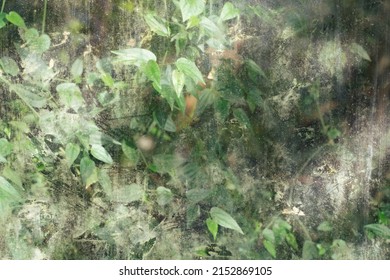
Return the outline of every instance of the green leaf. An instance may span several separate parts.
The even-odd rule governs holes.
[[[139,67],[140,66],[145,63],[146,63],[150,60],[156,61],[157,59],[155,55],[150,51],[145,49],[137,48],[131,48],[127,49],[114,51],[111,52],[117,55],[115,62],[121,63],[127,65],[134,65]]]
[[[242,108],[238,108],[233,110],[233,114],[234,116],[240,124],[245,126],[245,128],[249,128],[250,130],[251,126],[250,121],[247,115],[243,109]]]
[[[289,232],[288,234],[287,232],[286,238],[285,236],[287,242],[294,250],[298,250],[298,244],[295,237],[293,233]]]
[[[189,203],[194,204],[198,203],[202,201],[207,198],[210,194],[210,190],[206,189],[195,188],[186,192],[186,196],[188,200]]]
[[[185,82],[185,75],[181,72],[177,70],[173,70],[172,73],[172,83],[174,88],[177,95],[178,96],[179,96],[183,93],[182,92]]]
[[[3,176],[7,179],[8,179],[13,183],[20,189],[18,190],[23,190],[23,186],[22,177],[19,173],[15,171],[8,166],[5,166],[3,170]]]
[[[31,40],[28,45],[29,45],[30,49],[35,52],[41,54],[48,50],[49,49],[51,44],[51,40],[49,36],[45,34],[44,34],[33,40]]]
[[[240,227],[237,223],[228,213],[221,209],[217,207],[213,207],[210,211],[210,215],[213,220],[221,226],[237,231],[242,234],[244,234]]]
[[[369,231],[375,234],[375,235],[386,239],[390,239],[390,228],[382,224],[371,224],[364,226],[364,229]]]
[[[111,200],[121,203],[130,203],[136,201],[141,201],[144,197],[145,193],[144,190],[142,186],[134,183],[131,184],[120,188],[115,189],[110,196]]]
[[[13,147],[12,143],[9,143],[8,139],[2,138],[0,140],[0,155],[4,157],[5,157],[12,153],[13,149]]]
[[[131,147],[127,145],[125,141],[123,141],[122,144],[122,150],[125,156],[130,160],[133,165],[135,165],[137,164],[139,159],[139,155],[138,151],[134,148]]]
[[[210,232],[213,236],[213,238],[215,241],[217,236],[218,230],[218,223],[216,223],[213,219],[209,218],[206,221],[207,227]]]
[[[83,60],[79,58],[75,60],[71,67],[71,74],[73,79],[77,78],[81,76],[83,72]]]
[[[204,12],[205,6],[204,0],[180,0],[179,5],[180,9],[182,14],[183,22],[187,21],[190,17],[196,16]]]
[[[198,68],[195,64],[195,63],[185,58],[179,58],[175,63],[177,68],[185,75],[189,78],[190,78],[196,83],[201,82],[204,84],[203,76]]]
[[[156,18],[154,15],[149,13],[144,18],[146,22],[152,31],[158,34],[158,35],[167,37],[170,36],[170,31],[169,26],[165,19],[164,19],[160,17]]]
[[[20,194],[4,177],[0,176],[0,202],[4,199],[10,199],[18,201],[22,198]]]
[[[172,201],[173,197],[173,195],[170,189],[161,186],[156,189],[157,201],[158,205],[163,206],[168,204]]]
[[[228,2],[226,3],[225,3],[222,9],[219,19],[222,21],[224,21],[232,19],[238,16],[239,16],[239,10],[235,8],[233,4],[229,2]]]
[[[160,69],[157,63],[153,60],[149,60],[147,63],[143,64],[141,68],[142,70],[148,78],[149,80],[158,85],[160,85],[161,78],[161,74]]]
[[[329,232],[333,230],[333,228],[331,224],[327,221],[325,221],[321,223],[317,228],[318,231]]]
[[[65,106],[73,109],[76,111],[84,104],[84,100],[82,96],[82,94],[79,87],[74,83],[62,83],[57,86],[56,89],[59,95],[61,103],[65,105]]]
[[[266,249],[270,255],[274,258],[276,258],[276,249],[274,243],[270,242],[272,241],[267,240],[263,240],[263,244]]]
[[[275,236],[273,231],[267,228],[265,228],[262,232],[264,238],[272,243],[275,243]]]
[[[77,144],[69,143],[66,145],[65,152],[65,157],[67,161],[68,167],[70,167],[74,162],[77,158],[80,152],[80,146]]]
[[[217,24],[209,18],[203,17],[201,20],[200,24],[211,38],[214,40],[215,40],[219,41],[219,45],[223,45],[226,41],[225,36],[225,32],[221,30]]]
[[[7,16],[6,14],[6,19],[11,23],[17,26],[18,27],[22,28],[26,28],[25,22],[24,21],[22,17],[17,13],[13,11],[11,11]]]
[[[108,164],[113,164],[113,159],[103,146],[95,144],[94,143],[91,147],[90,151],[92,155],[92,156],[101,161]]]
[[[5,13],[0,13],[0,29],[6,26],[6,22],[5,18],[6,20],[6,16],[7,14]]]
[[[304,243],[302,251],[302,259],[306,260],[310,260],[317,259],[318,257],[318,251],[315,243],[311,241],[307,240]]]
[[[358,56],[359,57],[365,60],[370,61],[371,61],[370,57],[366,50],[360,45],[356,43],[352,43],[350,47],[351,52]]]
[[[6,73],[12,76],[15,76],[19,74],[19,66],[12,58],[5,56],[0,59],[0,65],[5,73]]]
[[[19,84],[12,84],[14,85],[10,85],[10,90],[16,92],[19,97],[26,103],[32,107],[38,108],[42,108],[46,105],[47,99],[36,92],[32,91],[37,89],[30,88]]]
[[[80,172],[82,180],[86,188],[95,183],[98,181],[98,174],[96,166],[93,160],[92,160],[87,156],[86,156],[81,159],[80,164]]]

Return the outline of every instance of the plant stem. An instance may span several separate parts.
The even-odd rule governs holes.
[[[0,12],[3,13],[6,1],[7,0],[3,0],[2,3],[1,11]]]
[[[44,8],[43,12],[42,25],[42,35],[45,31],[46,20],[47,12],[47,4],[48,0],[44,0]]]

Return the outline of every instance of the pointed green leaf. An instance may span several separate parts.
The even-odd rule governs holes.
[[[167,205],[168,204],[172,201],[173,197],[173,195],[170,189],[161,186],[156,189],[157,199],[157,203],[161,206]]]
[[[48,50],[49,49],[51,44],[51,40],[49,36],[45,34],[44,34],[33,40],[32,39],[29,43],[29,46],[31,50],[37,53],[41,54]]]
[[[80,164],[80,171],[81,177],[83,182],[86,187],[87,188],[98,181],[98,173],[94,161],[92,160],[87,156],[86,156],[81,159]]]
[[[206,221],[206,222],[208,229],[213,236],[213,238],[215,241],[217,236],[218,230],[218,223],[216,223],[213,219],[209,218]]]
[[[271,243],[273,242],[267,240],[263,240],[263,244],[266,249],[270,255],[274,258],[276,258],[276,249],[274,243]]]
[[[67,107],[74,109],[76,111],[84,104],[84,100],[80,89],[79,86],[74,83],[62,83],[57,86],[56,89],[59,95],[61,103]]]
[[[332,226],[328,221],[325,221],[321,223],[317,228],[318,231],[328,232],[332,231],[333,227]]]
[[[158,18],[154,16],[155,15],[148,13],[144,18],[146,22],[152,31],[158,34],[158,35],[167,37],[170,36],[170,31],[168,23],[163,18],[159,17]]]
[[[12,199],[17,201],[21,199],[22,198],[18,191],[7,181],[4,177],[0,176],[0,202],[4,199]]]
[[[238,109],[234,109],[233,112],[234,117],[236,118],[239,123],[245,126],[245,128],[249,128],[250,130],[251,126],[250,121],[247,115],[243,109],[241,108],[236,108]]]
[[[390,239],[390,228],[382,224],[370,224],[363,227],[367,230],[372,232],[376,235],[383,238]]]
[[[179,5],[180,9],[182,14],[183,22],[187,21],[190,17],[196,16],[204,12],[205,7],[205,3],[204,0],[180,0]]]
[[[113,163],[113,159],[103,146],[95,144],[94,143],[91,147],[90,151],[93,157],[103,162],[108,164],[112,164]]]
[[[195,63],[185,58],[179,58],[176,62],[176,67],[185,75],[189,78],[190,78],[196,83],[201,82],[204,84],[203,76],[198,68],[195,64]]]
[[[22,28],[26,28],[25,22],[24,21],[22,17],[17,13],[13,11],[11,11],[7,16],[6,14],[6,19],[11,23],[17,26],[18,27]]]
[[[15,92],[23,101],[32,107],[39,108],[45,107],[47,100],[48,99],[42,96],[39,93],[31,91],[36,89],[31,89],[20,84],[14,84],[10,86],[10,90]]]
[[[12,153],[13,149],[13,144],[9,142],[6,138],[1,138],[0,141],[0,155],[4,157],[5,157]]]
[[[78,144],[69,143],[66,145],[65,152],[65,157],[67,161],[68,167],[70,167],[74,162],[77,158],[80,152],[80,148]]]
[[[228,213],[221,209],[217,207],[213,207],[210,211],[210,215],[213,220],[221,226],[237,231],[242,234],[244,234],[240,227],[237,223]]]
[[[272,243],[275,243],[275,236],[273,231],[267,228],[265,228],[262,233],[264,238]]]
[[[79,58],[75,60],[71,67],[71,74],[73,79],[77,78],[81,76],[83,72],[83,60]]]
[[[181,72],[177,70],[173,70],[172,73],[172,83],[174,88],[177,95],[178,96],[179,96],[183,93],[182,92],[185,82],[185,75]]]
[[[135,165],[137,164],[139,159],[139,155],[138,151],[134,148],[131,147],[127,145],[125,141],[123,141],[122,144],[122,150],[125,156],[130,160],[133,165]]]
[[[157,85],[161,84],[160,83],[161,78],[161,74],[160,69],[157,63],[153,60],[149,60],[147,63],[143,64],[141,68],[142,70],[148,78],[151,81]]]
[[[220,16],[220,20],[223,21],[229,20],[234,18],[238,16],[239,14],[239,10],[235,8],[233,4],[229,2],[225,3],[222,9]]]
[[[360,45],[356,43],[352,43],[350,47],[351,52],[358,56],[359,57],[368,61],[371,61],[370,57],[366,50]]]
[[[157,59],[155,55],[150,51],[145,49],[137,48],[131,48],[127,49],[114,51],[111,52],[117,55],[115,62],[122,63],[126,65],[134,65],[139,67],[140,66],[145,63],[146,63],[150,60],[156,61]]]
[[[19,71],[19,67],[17,63],[12,58],[5,56],[0,59],[0,65],[4,72],[12,76],[14,76],[18,75]]]
[[[293,233],[289,232],[288,234],[287,232],[286,238],[285,236],[287,242],[294,250],[298,250],[298,244],[295,237]]]

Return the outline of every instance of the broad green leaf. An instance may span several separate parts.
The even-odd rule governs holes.
[[[5,138],[1,138],[0,141],[0,155],[4,157],[5,157],[12,153],[13,149],[13,145]]]
[[[226,2],[228,3],[225,3],[222,9],[220,16],[220,20],[223,21],[224,21],[235,18],[235,17],[239,16],[239,10],[236,8],[234,6],[231,2]]]
[[[317,228],[318,231],[329,232],[333,230],[333,228],[331,224],[327,221],[325,221],[321,223]]]
[[[289,234],[288,232],[285,238],[287,242],[294,250],[298,250],[298,244],[295,237],[293,233],[289,232]]]
[[[99,169],[98,172],[98,181],[102,188],[105,194],[109,196],[110,197],[113,191],[110,175],[109,176],[108,170],[104,169]]]
[[[10,86],[10,90],[15,92],[22,100],[30,106],[33,107],[37,108],[41,108],[45,106],[48,98],[41,96],[39,93],[31,91],[37,89],[31,89],[19,84],[14,84]]]
[[[180,58],[175,62],[176,66],[178,69],[180,71],[189,78],[193,80],[196,83],[201,82],[204,84],[203,76],[198,68],[195,64],[195,63],[185,58]]]
[[[166,99],[167,103],[170,105],[171,109],[172,111],[174,107],[174,106],[177,96],[177,95],[174,90],[171,86],[163,85],[162,85],[160,94],[161,94],[162,97]]]
[[[94,144],[90,146],[92,147],[91,148],[90,151],[92,155],[92,156],[101,161],[108,164],[112,164],[113,163],[113,159],[103,146]]]
[[[111,52],[117,55],[117,57],[114,62],[117,62],[122,63],[126,65],[133,65],[138,66],[138,67],[147,62],[150,60],[156,61],[157,59],[155,55],[150,51],[145,49],[137,48],[131,48],[127,49],[114,51]]]
[[[15,76],[19,74],[19,66],[12,58],[5,56],[0,59],[0,64],[4,72],[12,76]]]
[[[94,161],[92,160],[87,156],[86,156],[81,159],[80,164],[80,172],[82,180],[86,188],[95,183],[98,182],[98,174],[96,166]]]
[[[6,16],[7,14],[5,13],[0,13],[0,29],[6,26],[6,22],[5,18],[6,20]]]
[[[69,143],[66,145],[65,152],[65,157],[69,168],[72,165],[77,158],[80,152],[80,146],[77,144]]]
[[[3,176],[7,179],[8,179],[13,183],[20,189],[18,190],[23,190],[23,187],[22,176],[18,173],[10,168],[11,167],[5,166],[3,170]]]
[[[190,17],[196,16],[204,12],[205,7],[205,3],[204,0],[180,0],[179,5],[180,9],[182,14],[183,22],[187,21]]]
[[[173,197],[173,195],[170,189],[161,186],[156,189],[157,201],[158,205],[163,206],[168,204],[172,201]]]
[[[244,234],[240,227],[234,219],[226,212],[220,208],[216,207],[212,207],[210,211],[210,215],[213,220],[221,226],[237,231],[242,234]]]
[[[146,22],[152,31],[158,34],[158,35],[167,37],[170,36],[170,31],[169,26],[165,19],[161,18],[162,17],[157,17],[152,14],[148,13],[144,18]]]
[[[157,85],[160,85],[161,75],[160,69],[157,63],[153,60],[149,60],[149,61],[141,66],[141,68],[144,73],[148,78],[151,81]]]
[[[186,196],[188,200],[189,203],[194,204],[198,203],[202,201],[207,198],[210,194],[210,190],[206,189],[195,188],[186,192]]]
[[[33,40],[31,40],[28,45],[29,45],[30,49],[35,52],[41,54],[43,53],[50,48],[51,42],[50,38],[48,35],[44,34]]]
[[[307,240],[304,243],[302,251],[302,259],[306,260],[310,260],[317,259],[318,257],[318,251],[315,243],[311,241]]]
[[[263,244],[266,249],[270,255],[274,258],[276,258],[276,249],[274,243],[270,242],[272,241],[267,240],[263,240]]]
[[[218,230],[218,223],[216,223],[213,219],[209,218],[206,221],[206,222],[208,229],[213,236],[213,238],[215,241],[217,236]]]
[[[135,165],[138,163],[139,158],[139,154],[137,150],[137,149],[131,147],[127,145],[125,141],[123,141],[121,147],[123,152],[127,159],[128,158],[134,166]]]
[[[218,25],[215,22],[208,18],[204,17],[203,17],[200,22],[200,24],[204,29],[210,37],[221,42],[222,44],[226,42],[225,35],[226,33],[220,29]]]
[[[363,227],[367,230],[373,233],[377,236],[387,239],[390,239],[390,228],[382,224],[370,224]]]
[[[83,72],[83,60],[79,58],[75,60],[71,67],[71,74],[73,79],[77,78],[81,76]]]
[[[352,43],[350,47],[351,52],[358,56],[359,57],[365,60],[370,61],[371,61],[370,57],[366,50],[360,45],[356,43]]]
[[[240,124],[245,126],[245,128],[251,128],[251,126],[249,118],[245,112],[242,108],[238,108],[233,110],[233,114],[234,116]]]
[[[271,229],[267,228],[265,228],[262,232],[264,238],[272,243],[275,243],[275,237],[274,233]]]
[[[185,82],[185,75],[181,72],[177,70],[173,70],[172,73],[172,83],[176,93],[179,97],[182,93],[182,92]]]
[[[11,11],[7,16],[6,14],[6,19],[11,23],[17,26],[18,27],[22,28],[26,28],[25,22],[24,21],[22,17],[17,13],[13,11]]]
[[[20,194],[4,177],[0,176],[0,201],[4,199],[10,199],[18,201],[19,200],[22,198]]]
[[[76,111],[84,104],[84,100],[81,93],[80,89],[77,84],[71,83],[62,83],[57,86],[56,89],[59,95],[61,103],[65,105],[65,106],[73,109]]]
[[[172,115],[169,115],[166,121],[164,126],[164,130],[170,132],[176,132],[176,126],[171,116]]]
[[[135,201],[139,201],[143,199],[145,194],[144,190],[142,186],[134,183],[132,183],[132,184],[124,186],[120,188],[116,188],[112,193],[110,197],[113,201],[121,203],[130,203]]]
[[[28,43],[33,42],[31,41],[38,40],[36,39],[40,37],[39,32],[37,29],[33,28],[28,28],[30,29],[25,30],[21,35],[24,40]]]

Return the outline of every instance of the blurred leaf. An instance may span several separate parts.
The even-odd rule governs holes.
[[[111,196],[113,190],[110,176],[107,170],[105,169],[99,169],[98,172],[98,181],[102,188],[105,194],[111,197]]]
[[[35,40],[31,40],[29,43],[29,46],[31,50],[37,53],[41,54],[48,50],[49,49],[51,44],[51,40],[49,36],[45,34],[41,35],[37,38]]]
[[[172,201],[173,197],[173,195],[170,189],[161,186],[156,189],[157,201],[158,205],[163,206],[167,205],[168,204]]]
[[[332,250],[332,256],[331,256],[333,260],[346,260],[350,258],[348,252],[349,254],[349,249],[345,241],[340,239],[337,239],[333,240],[331,248]]]
[[[218,230],[218,223],[216,223],[213,219],[209,218],[206,221],[207,227],[210,232],[213,236],[213,238],[215,241],[217,236]]]
[[[287,232],[286,238],[285,236],[287,242],[294,250],[298,250],[298,244],[295,237],[293,233],[289,232],[288,234]]]
[[[77,84],[71,83],[62,83],[57,86],[56,89],[59,95],[61,103],[65,105],[65,106],[73,109],[76,111],[84,104],[84,100],[81,93],[80,89]]]
[[[185,75],[181,72],[177,70],[173,70],[172,73],[172,83],[176,93],[179,97],[182,93],[182,92],[185,82]]]
[[[234,118],[235,117],[239,123],[245,126],[245,128],[251,129],[251,126],[250,121],[247,115],[243,109],[239,108],[235,109],[233,111]]]
[[[105,163],[109,164],[113,164],[113,159],[103,146],[94,144],[90,146],[92,147],[91,148],[90,151],[93,157]]]
[[[22,17],[17,13],[13,11],[11,11],[7,16],[6,14],[6,19],[11,23],[17,26],[18,27],[22,28],[26,28],[25,22],[24,21]]]
[[[196,204],[191,204],[186,206],[186,225],[188,229],[200,216],[201,215],[200,206]]]
[[[273,243],[268,240],[263,240],[263,244],[266,249],[270,255],[274,258],[276,258],[276,249],[274,243]]]
[[[210,195],[211,191],[207,189],[195,188],[186,192],[186,196],[190,204],[196,204],[202,201],[207,198]]]
[[[221,49],[226,42],[225,35],[226,33],[222,30],[219,27],[215,22],[208,18],[204,17],[201,20],[200,24],[211,38],[211,39],[216,40],[220,43],[218,44],[223,46],[217,48],[217,49]]]
[[[83,60],[79,58],[75,60],[71,67],[71,74],[73,79],[77,78],[81,76],[83,72]]]
[[[176,126],[171,116],[169,115],[167,118],[167,119],[164,126],[164,130],[170,132],[176,132]]]
[[[80,172],[82,180],[86,188],[95,183],[98,181],[98,175],[96,167],[95,162],[92,160],[87,156],[86,156],[81,159],[80,164]]]
[[[10,90],[14,91],[24,102],[32,107],[39,108],[45,107],[47,100],[48,99],[40,95],[36,92],[30,91],[30,88],[19,84],[12,84],[14,85],[10,85]],[[31,90],[35,90],[37,89],[33,89]]]
[[[142,186],[134,183],[131,184],[120,188],[118,188],[113,190],[111,195],[110,197],[112,201],[123,203],[130,203],[135,201],[139,201],[143,199],[145,194]]]
[[[162,153],[164,154],[158,154],[153,156],[153,163],[158,173],[163,174],[172,173],[170,172],[175,172],[177,168],[181,163],[180,161],[175,155]]]
[[[11,75],[11,76],[15,76],[19,74],[19,67],[15,61],[12,58],[5,56],[0,59],[0,64],[4,72]]]
[[[5,21],[7,14],[2,12],[1,14],[0,12],[0,29],[6,26],[6,19]]]
[[[145,63],[146,63],[150,60],[156,61],[157,59],[155,55],[150,51],[145,49],[137,48],[131,48],[127,49],[114,51],[111,52],[117,55],[116,62],[122,63],[126,65],[134,65],[139,67],[140,66]]]
[[[8,199],[11,199],[17,201],[21,200],[22,197],[21,196],[17,190],[7,181],[4,177],[0,176],[0,201]]]
[[[68,167],[71,167],[74,162],[77,158],[80,152],[80,148],[78,144],[69,143],[66,145],[65,152],[65,157],[67,161]]]
[[[350,47],[351,52],[358,56],[359,57],[365,60],[370,61],[371,61],[370,57],[366,50],[360,45],[356,43],[352,43]]]
[[[210,214],[211,218],[218,224],[221,226],[237,231],[242,234],[244,234],[240,227],[237,223],[228,213],[221,209],[217,207],[213,207],[212,209],[211,207]]]
[[[122,144],[122,150],[125,156],[130,160],[133,165],[137,165],[139,158],[139,154],[137,150],[137,149],[131,147],[127,145],[125,141],[123,141]]]
[[[158,85],[160,85],[161,75],[160,69],[157,63],[153,60],[149,60],[149,61],[141,66],[142,71],[143,71],[148,78],[149,80]]]
[[[176,62],[176,67],[185,75],[196,83],[200,82],[204,84],[203,76],[198,68],[195,64],[195,63],[185,58],[179,58]]]
[[[327,221],[325,221],[321,223],[317,228],[318,231],[329,232],[333,230],[333,228],[331,224]]]
[[[13,145],[7,139],[3,138],[1,138],[0,141],[0,155],[4,157],[5,157],[12,153],[13,149]]]
[[[233,4],[230,2],[226,2],[223,7],[219,18],[220,18],[221,21],[224,21],[235,18],[235,17],[239,16],[239,10],[235,8]]]
[[[364,226],[364,229],[369,231],[373,233],[377,236],[387,239],[390,239],[390,228],[382,224],[370,224]]]
[[[275,242],[275,237],[274,233],[271,229],[265,228],[262,232],[264,238],[274,244]]]
[[[165,19],[164,19],[160,17],[156,17],[152,14],[148,13],[144,18],[146,22],[152,31],[158,34],[158,35],[167,37],[170,36],[170,31],[169,26]]]
[[[318,252],[316,246],[316,245],[314,242],[307,240],[304,243],[302,251],[302,259],[306,260],[310,260],[317,259],[318,257]]]
[[[180,9],[182,14],[183,22],[187,21],[190,17],[196,16],[200,14],[204,11],[205,7],[205,5],[204,0],[180,0],[179,5]]]

